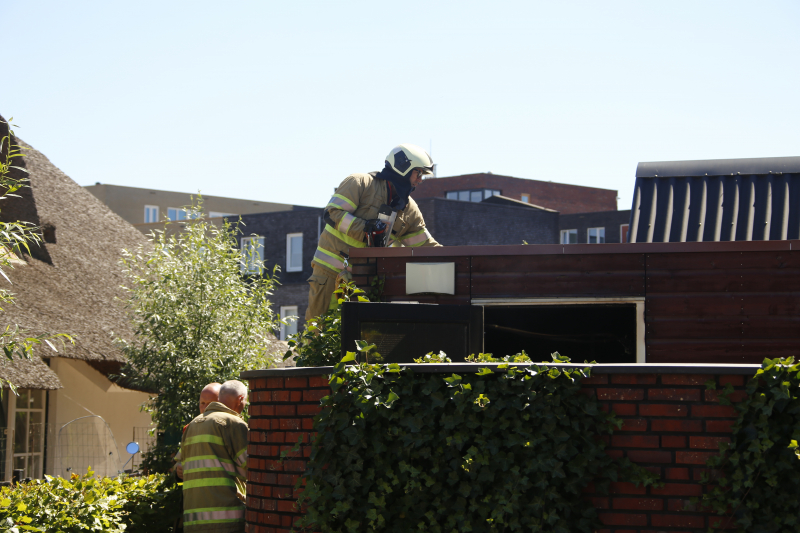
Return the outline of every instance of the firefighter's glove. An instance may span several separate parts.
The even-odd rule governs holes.
[[[365,226],[365,230],[367,245],[369,247],[384,247],[386,243],[387,234],[386,236],[387,225],[382,221],[378,219],[371,219],[366,221]]]

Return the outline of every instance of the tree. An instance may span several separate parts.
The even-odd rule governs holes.
[[[173,226],[168,223],[165,230],[151,233],[149,243],[132,251],[124,250],[121,263],[129,281],[126,304],[133,322],[135,335],[133,339],[116,339],[128,360],[121,377],[134,386],[156,393],[145,406],[160,430],[179,435],[182,427],[196,416],[198,395],[207,383],[237,379],[242,370],[271,367],[281,355],[273,333],[279,322],[271,309],[269,299],[275,283],[275,271],[265,273],[260,251],[251,247],[244,259],[235,241],[239,226],[226,222],[220,228],[197,216],[202,213],[202,200],[198,199],[187,211],[191,214],[190,220],[182,221],[183,229],[170,235]]]
[[[11,281],[5,271],[26,263],[19,257],[24,252],[30,253],[29,244],[39,245],[41,241],[41,229],[32,223],[20,220],[7,222],[0,221],[0,274],[10,285]],[[0,139],[0,201],[8,201],[13,198],[20,198],[15,193],[24,187],[28,187],[27,170],[15,160],[21,160],[23,155],[19,147],[15,142],[11,121],[7,122],[0,117],[0,131],[2,135]],[[12,360],[16,357],[30,359],[36,346],[45,343],[52,351],[58,352],[52,340],[67,341],[72,342],[72,338],[67,334],[41,335],[32,336],[17,324],[6,324],[4,329],[0,330],[0,345],[7,359]],[[8,289],[0,288],[0,313],[14,303],[14,294]],[[13,383],[0,378],[0,389],[6,382],[16,395],[16,389]]]

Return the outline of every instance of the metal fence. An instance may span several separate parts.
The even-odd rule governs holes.
[[[154,428],[148,427],[133,427],[133,442],[137,442],[140,448],[140,453],[135,454],[131,462],[133,470],[138,469],[141,465],[143,454],[147,452],[150,448],[156,444],[156,438]]]

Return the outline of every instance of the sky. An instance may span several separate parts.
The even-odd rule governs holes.
[[[482,172],[619,190],[618,208],[630,209],[638,161],[800,156],[800,31],[800,1],[543,2],[535,1],[386,2],[160,1],[117,2],[0,0],[0,23],[5,38],[0,113],[18,125],[17,133],[81,185],[103,183],[314,206],[324,206],[334,188],[350,173],[379,170],[392,146],[409,142],[430,150],[440,177]]]

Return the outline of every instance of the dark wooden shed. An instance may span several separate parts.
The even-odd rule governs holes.
[[[356,283],[368,289],[375,276],[385,279],[383,301],[483,305],[486,313],[486,351],[494,351],[495,356],[514,353],[522,347],[536,358],[554,348],[577,361],[671,363],[759,363],[765,358],[800,354],[800,240],[776,241],[653,243],[634,244],[491,246],[423,248],[351,249],[351,257]],[[455,294],[406,294],[406,264],[416,262],[455,263]],[[607,359],[597,345],[616,342],[618,354]],[[530,346],[541,346],[540,354]]]

